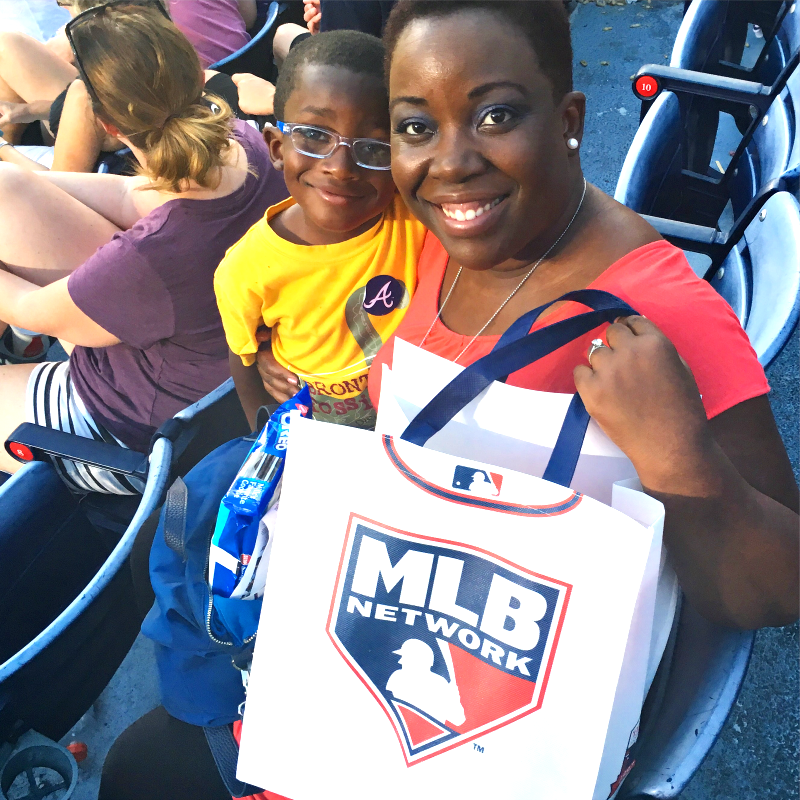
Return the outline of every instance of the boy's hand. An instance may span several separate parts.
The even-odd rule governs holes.
[[[258,327],[256,334],[256,339],[259,343],[259,349],[256,355],[256,365],[265,389],[277,402],[282,403],[294,396],[298,392],[299,383],[297,376],[277,362],[272,352],[271,341],[271,331],[265,327]]]
[[[313,34],[319,34],[321,18],[320,0],[305,0],[304,9],[304,20],[306,23],[309,31]]]
[[[255,116],[273,114],[273,100],[275,92],[275,88],[273,84],[266,80],[248,73],[233,74],[232,79],[237,87],[238,93],[239,106],[243,112]]]

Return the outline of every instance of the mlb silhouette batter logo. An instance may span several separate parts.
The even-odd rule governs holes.
[[[499,496],[503,480],[503,476],[497,473],[490,473],[482,469],[458,465],[455,469],[452,487],[470,492],[481,497],[494,497]]]
[[[332,643],[390,718],[409,766],[511,723],[541,707],[571,589],[569,584],[534,573],[485,551],[449,541],[402,532],[352,514],[342,555],[327,628]]]

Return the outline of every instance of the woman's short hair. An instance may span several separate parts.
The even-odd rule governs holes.
[[[223,100],[213,97],[213,107],[203,99],[204,76],[197,54],[185,36],[158,10],[148,6],[119,5],[85,18],[72,34],[82,67],[99,100],[94,111],[100,119],[114,126],[147,156],[147,165],[140,171],[149,178],[153,188],[178,192],[185,190],[190,181],[207,188],[214,188],[220,179],[219,168],[224,164],[224,154],[230,146],[232,111]]]
[[[345,68],[355,73],[375,76],[379,81],[383,81],[385,52],[383,44],[378,38],[362,32],[351,30],[336,30],[322,33],[304,40],[290,50],[280,70],[273,101],[274,113],[278,120],[284,121],[285,106],[289,97],[296,88],[302,68],[309,65],[319,65]]]
[[[392,11],[387,23],[383,39],[386,49],[386,70],[387,76],[395,47],[405,28],[418,19],[444,17],[459,13],[480,10],[503,18],[528,39],[538,59],[542,71],[552,83],[555,101],[559,102],[564,95],[572,90],[572,51],[569,19],[562,0],[469,0],[401,0]],[[468,52],[469,43],[464,44]]]

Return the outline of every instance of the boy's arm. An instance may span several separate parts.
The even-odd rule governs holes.
[[[241,359],[235,352],[229,351],[229,360],[231,372],[239,398],[251,429],[255,428],[258,409],[263,405],[272,404],[274,400],[264,387],[257,366],[254,364],[248,367],[243,364]]]
[[[271,329],[260,325],[256,332],[256,339],[259,344],[259,348],[256,354],[256,364],[264,389],[279,403],[283,403],[295,395],[299,388],[298,377],[278,362],[273,353],[271,345]]]

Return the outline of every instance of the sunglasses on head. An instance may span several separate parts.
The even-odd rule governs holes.
[[[151,7],[158,9],[167,20],[171,19],[167,10],[160,0],[111,0],[88,9],[75,16],[65,27],[65,33],[75,58],[76,66],[90,96],[95,103],[102,105],[100,100],[85,71],[82,61],[74,40],[74,33],[82,24],[115,8],[124,6]],[[64,1],[57,4],[70,7],[74,3]]]
[[[385,141],[369,138],[347,138],[326,129],[311,125],[286,123],[278,121],[275,126],[290,137],[294,149],[301,154],[320,159],[331,157],[340,145],[349,147],[354,161],[357,165],[367,169],[378,170],[389,170],[391,166],[391,145]]]

